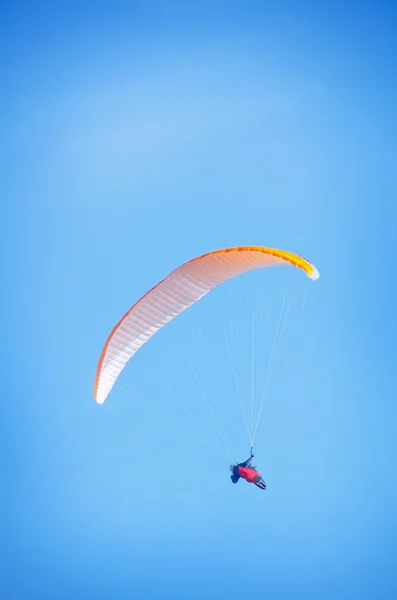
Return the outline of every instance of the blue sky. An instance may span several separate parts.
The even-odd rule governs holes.
[[[3,182],[4,329],[2,426],[3,530],[1,587],[5,597],[22,599],[71,598],[240,598],[247,593],[275,598],[392,598],[397,592],[395,580],[397,479],[395,469],[396,386],[394,245],[396,212],[396,12],[392,2],[334,3],[322,7],[313,2],[145,2],[2,3],[1,29],[2,75],[1,113]],[[322,277],[315,284],[292,269],[252,272],[220,287],[157,334],[129,363],[103,407],[93,401],[93,385],[99,353],[112,327],[136,299],[179,264],[203,252],[245,243],[279,247],[305,256],[319,268]],[[250,400],[252,318],[255,313],[255,400],[261,393],[266,356],[282,299],[293,300],[255,445],[255,461],[269,486],[265,494],[244,482],[231,486],[228,457],[207,439],[152,375],[160,375],[213,435],[217,436],[183,350],[188,350],[236,459],[245,460],[249,449],[223,336],[226,327],[247,406]],[[263,315],[269,312],[269,328],[265,331]]]

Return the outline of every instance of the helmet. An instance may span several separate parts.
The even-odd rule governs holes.
[[[235,465],[230,465],[229,468],[230,471],[232,472],[234,468]]]

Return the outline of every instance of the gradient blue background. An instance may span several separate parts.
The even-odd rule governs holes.
[[[395,270],[397,145],[396,12],[393,2],[318,3],[312,2],[144,2],[3,2],[1,9],[1,115],[3,304],[2,393],[2,499],[1,597],[10,599],[239,598],[394,598],[397,544]],[[291,269],[251,273],[219,288],[155,336],[129,364],[103,407],[93,401],[93,382],[99,353],[110,329],[136,299],[176,266],[200,253],[237,244],[274,245],[306,256],[318,266],[322,277],[315,284]],[[245,376],[244,393],[249,397],[251,319],[281,299],[287,287],[296,299],[273,376],[254,457],[269,486],[265,493],[242,482],[232,487],[227,469],[230,460],[210,443],[151,375],[158,372],[211,431],[211,421],[182,350],[187,347],[200,373],[234,455],[244,461],[248,447],[222,334],[237,319],[247,345],[240,347],[231,331],[231,342]],[[258,382],[265,334],[258,326]]]

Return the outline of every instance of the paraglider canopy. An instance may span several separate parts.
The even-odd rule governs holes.
[[[216,286],[246,271],[264,267],[292,265],[302,270],[313,280],[319,279],[319,271],[304,258],[283,250],[258,246],[243,246],[219,250],[202,255],[183,264],[172,272],[137,301],[113,328],[103,348],[98,364],[94,389],[94,398],[100,405],[104,402],[121,371],[130,359],[154,333],[201,298]]]

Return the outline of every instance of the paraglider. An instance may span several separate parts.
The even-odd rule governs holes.
[[[260,473],[255,469],[257,468],[251,466],[252,459],[255,458],[251,452],[251,456],[246,461],[234,465],[230,465],[229,469],[232,473],[231,478],[232,483],[237,483],[240,478],[244,478],[247,482],[252,483],[261,489],[266,491],[266,482],[262,478]]]
[[[97,368],[94,387],[94,397],[97,403],[102,404],[109,394],[122,370],[133,356],[157,331],[208,293],[211,289],[236,276],[250,270],[273,266],[294,266],[305,272],[310,279],[315,280],[319,279],[319,272],[308,260],[287,251],[259,246],[242,246],[223,249],[204,254],[181,265],[151,289],[134,304],[115,326],[109,335],[102,350]],[[252,449],[258,423],[263,406],[263,401],[251,439],[251,457],[242,463],[235,463],[229,467],[233,484],[242,478],[263,490],[267,489],[266,484],[261,475],[251,464],[253,456]],[[233,460],[213,413],[210,409],[213,418],[226,449]],[[202,389],[207,405],[208,401]]]

